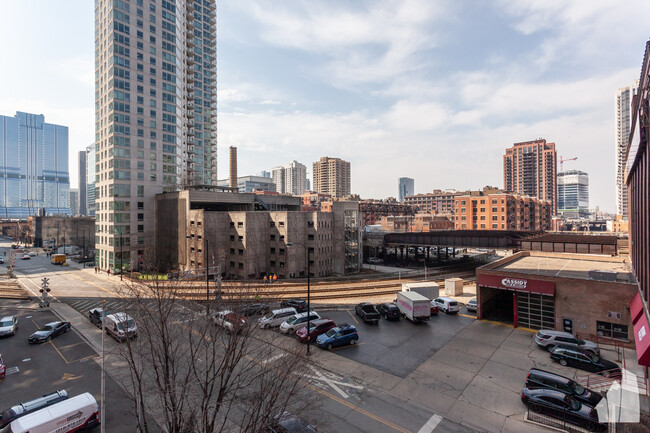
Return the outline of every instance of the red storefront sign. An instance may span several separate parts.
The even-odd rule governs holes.
[[[516,291],[522,291],[541,294],[545,295],[554,296],[555,286],[554,282],[529,279],[518,277],[514,277],[510,275],[501,275],[479,274],[478,279],[479,286]]]
[[[634,333],[637,356],[639,365],[646,366],[650,366],[650,326],[647,318],[643,310],[643,303],[639,293],[637,293],[630,303],[630,310],[634,326]]]

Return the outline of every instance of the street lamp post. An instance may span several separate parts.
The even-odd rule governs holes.
[[[206,268],[206,308],[208,318],[210,316],[209,291],[209,243],[207,237],[205,237],[205,252],[206,256],[205,260]]]
[[[295,242],[288,242],[286,247],[291,247],[293,244],[300,245],[306,250],[307,266],[307,284],[308,282],[307,291],[307,356],[310,356],[311,353],[310,348],[311,344],[310,331],[310,326],[311,322],[310,317],[311,313],[310,302],[310,253],[311,251],[308,247],[301,243]]]
[[[123,271],[123,237],[121,233],[120,234],[120,281],[122,281],[123,277],[122,275]]]
[[[101,399],[101,413],[100,417],[101,427],[101,433],[105,433],[105,368],[104,343],[105,328],[104,325],[105,321],[106,309],[106,301],[102,299],[102,311],[101,334],[102,362],[100,387]]]
[[[63,254],[65,255],[66,253],[65,232],[65,226],[63,229],[63,244],[64,250]]]

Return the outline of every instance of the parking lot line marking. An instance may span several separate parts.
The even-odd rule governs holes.
[[[82,358],[71,361],[68,363],[73,363],[78,362],[89,359],[94,358],[100,357],[99,356],[98,354],[94,354]]]
[[[350,408],[355,411],[360,413],[393,429],[402,433],[411,433],[410,431],[405,429],[359,407],[326,391],[322,390],[315,386],[311,384],[307,383],[306,385],[315,391],[337,402]]]
[[[354,317],[350,311],[351,310],[346,310],[349,314],[351,318],[355,321],[356,324],[360,324],[359,323],[355,317]]]
[[[6,375],[9,375],[14,374],[19,372],[19,367],[15,366],[14,366],[6,369]]]
[[[422,426],[418,432],[419,433],[431,433],[443,419],[440,415],[434,414],[433,414],[431,418]]]
[[[69,362],[68,361],[59,350],[52,342],[51,339],[49,342],[52,346],[65,362],[67,364],[71,363]]]
[[[69,348],[80,345],[82,345],[87,344],[83,341],[81,341],[79,342],[65,346],[64,346],[60,348],[61,350]]]

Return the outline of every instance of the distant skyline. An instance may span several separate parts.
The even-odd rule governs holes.
[[[254,174],[294,159],[310,168],[321,156],[337,157],[351,162],[352,192],[367,198],[395,197],[398,177],[414,177],[417,193],[427,193],[435,188],[478,189],[486,185],[503,186],[502,156],[513,143],[543,138],[557,145],[558,157],[579,158],[564,165],[590,174],[590,206],[615,212],[615,91],[639,77],[644,46],[650,35],[647,19],[650,9],[649,2],[499,0],[492,2],[462,1],[279,1],[218,2],[218,38],[219,178],[228,177],[228,146],[238,146],[239,175]],[[11,117],[17,111],[44,114],[48,122],[69,126],[71,186],[78,187],[77,152],[94,142],[94,2],[86,0],[0,0],[0,51],[6,67],[0,69],[0,114]]]

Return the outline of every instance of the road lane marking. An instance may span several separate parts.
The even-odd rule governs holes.
[[[265,364],[273,362],[287,355],[286,353],[282,353],[262,361],[260,362],[264,365],[267,365]]]
[[[475,319],[478,317],[474,316],[465,314],[457,313],[458,316],[466,317]]]
[[[440,415],[434,414],[433,414],[429,420],[422,426],[418,432],[419,433],[431,433],[438,425],[442,420],[443,419]]]
[[[356,389],[363,389],[363,386],[359,385],[355,385],[335,380],[330,379],[328,383],[333,383],[339,385]],[[304,377],[318,381],[321,380],[320,377],[308,375],[304,375]]]
[[[76,376],[72,374],[68,373],[64,373],[63,377],[59,380],[61,381],[65,381],[74,380],[82,378],[82,376]]]
[[[317,379],[329,385],[344,398],[349,398],[349,395],[346,393],[334,383],[314,367],[311,365],[309,366],[319,378]]]
[[[350,311],[351,310],[346,310],[354,321],[355,321],[356,324],[360,324],[359,323],[355,317],[354,317]]]
[[[13,367],[11,367],[7,368],[5,374],[8,375],[14,374],[19,372],[19,367],[15,366]]]

